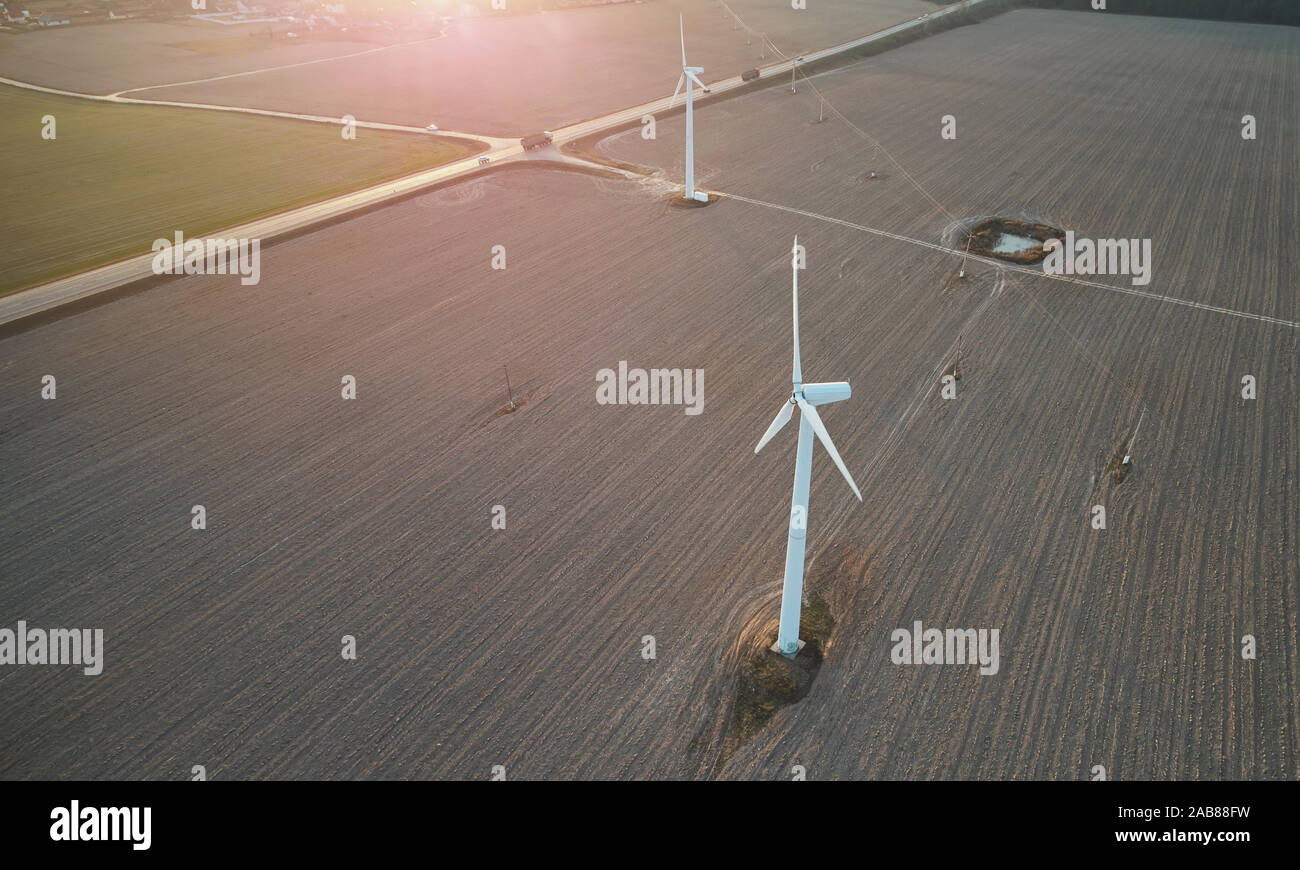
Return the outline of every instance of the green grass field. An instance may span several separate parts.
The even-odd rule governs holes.
[[[4,237],[0,245],[0,295],[148,251],[153,241],[182,230],[187,237],[206,234],[253,219],[458,159],[473,152],[469,144],[410,134],[359,129],[354,140],[343,140],[341,127],[220,112],[162,107],[108,105],[0,86],[0,160],[4,168]],[[42,139],[42,117],[55,115],[57,139]]]

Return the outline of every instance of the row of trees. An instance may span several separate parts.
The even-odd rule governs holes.
[[[1105,0],[1106,12],[1174,17],[1253,22],[1300,26],[1300,0]],[[1033,0],[1034,5],[1070,10],[1093,10],[1093,0]]]

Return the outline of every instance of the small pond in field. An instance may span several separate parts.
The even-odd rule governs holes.
[[[1065,234],[1049,225],[1019,219],[994,217],[983,220],[968,229],[964,245],[959,239],[957,246],[972,254],[991,256],[1011,262],[1022,264],[1040,263],[1047,254],[1043,246],[1048,240],[1060,238]]]
[[[1030,237],[1012,234],[1003,232],[998,238],[991,251],[998,253],[1014,254],[1029,250],[1042,242]]]

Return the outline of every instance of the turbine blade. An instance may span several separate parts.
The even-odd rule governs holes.
[[[702,90],[707,92],[709,90],[705,84],[693,73],[687,71],[686,75],[692,82]]]
[[[675,103],[676,98],[680,92],[685,81],[685,75],[683,74],[680,78],[668,108],[671,109]]]
[[[823,445],[859,500],[862,501],[862,496],[847,469],[814,407],[801,397],[797,397],[797,401],[803,414],[806,415],[817,437]]]
[[[783,406],[756,446],[754,452],[757,454],[785,425],[791,418],[793,411],[793,404],[787,401]]]
[[[798,390],[802,382],[798,322],[798,286],[797,235],[795,241],[795,246],[792,250],[792,289],[793,311],[793,354],[792,379],[795,389]]]
[[[684,43],[684,25],[682,15],[679,11],[679,28],[681,44],[682,58],[682,65],[684,69],[687,64]]]

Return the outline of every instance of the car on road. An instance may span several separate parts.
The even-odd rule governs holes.
[[[425,131],[432,132],[436,132],[440,128],[435,124],[430,124],[425,127]]]

